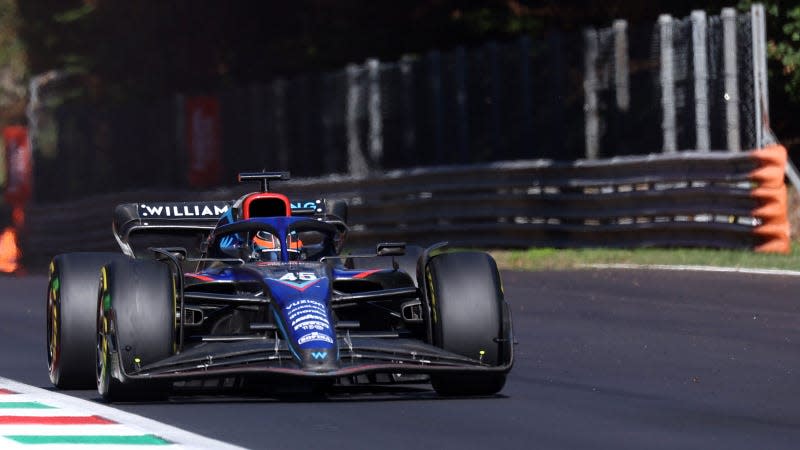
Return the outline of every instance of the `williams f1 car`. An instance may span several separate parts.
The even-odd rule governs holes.
[[[293,201],[268,189],[271,181],[288,179],[288,173],[240,173],[240,181],[259,181],[261,189],[231,202],[123,203],[114,210],[113,231],[122,253],[66,253],[54,257],[50,266],[47,302],[47,349],[50,380],[60,389],[96,387],[105,401],[144,399],[148,393],[158,396],[195,382],[244,387],[301,383],[324,389],[339,384],[385,384],[407,380],[429,381],[439,395],[487,395],[499,392],[513,363],[512,324],[496,264],[488,254],[480,252],[446,252],[442,243],[424,249],[399,243],[378,243],[374,254],[343,253],[347,211],[344,201]]]

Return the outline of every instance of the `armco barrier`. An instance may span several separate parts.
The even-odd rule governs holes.
[[[390,172],[361,179],[334,176],[320,179],[295,180],[275,187],[293,197],[344,198],[350,203],[351,244],[364,247],[379,241],[407,241],[425,245],[443,239],[462,246],[517,248],[540,246],[567,247],[590,247],[697,246],[719,248],[745,248],[767,252],[789,252],[786,189],[783,176],[787,153],[783,147],[775,146],[743,153],[694,152],[558,164],[548,161],[505,162],[478,166],[440,167]],[[45,261],[51,256],[64,251],[117,249],[110,227],[113,207],[120,202],[234,199],[254,186],[237,186],[212,192],[133,192],[101,196],[68,203],[32,206],[29,210],[23,250],[28,262]]]

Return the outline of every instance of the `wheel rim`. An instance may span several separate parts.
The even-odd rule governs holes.
[[[108,356],[107,325],[107,321],[104,316],[100,315],[98,318],[98,329],[97,352],[97,380],[99,385],[101,385],[105,379],[107,371],[108,361],[107,362]]]
[[[176,281],[176,277],[172,277],[172,297],[173,309],[175,313],[173,321],[173,337],[172,354],[176,354],[178,352],[179,338],[179,332],[180,324],[179,320],[178,299]]]
[[[96,375],[98,390],[101,394],[107,393],[109,378],[108,366],[109,350],[109,327],[108,318],[106,313],[105,300],[108,295],[105,269],[104,267],[101,271],[100,295],[98,303],[97,322],[97,354]]]
[[[52,382],[56,374],[60,357],[60,342],[59,337],[60,333],[59,324],[59,304],[58,300],[60,284],[59,279],[56,277],[51,279],[48,291],[47,325],[48,347],[48,366]]]

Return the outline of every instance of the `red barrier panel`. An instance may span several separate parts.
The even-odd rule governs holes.
[[[15,208],[22,208],[31,197],[32,189],[32,157],[28,137],[27,128],[23,126],[9,126],[4,128],[2,132],[6,156],[7,180],[5,192],[5,200]]]
[[[751,212],[762,223],[754,228],[753,233],[763,240],[762,244],[755,246],[755,252],[790,253],[790,226],[788,218],[788,208],[787,191],[784,180],[785,168],[787,160],[787,151],[783,146],[774,145],[765,148],[752,151],[751,156],[758,162],[759,167],[750,173],[750,179],[759,184],[751,192],[751,197],[757,200],[760,205]]]
[[[186,97],[185,103],[186,143],[189,164],[188,181],[191,186],[201,188],[217,186],[221,180],[222,169],[221,164],[222,159],[221,144],[221,126],[219,102],[216,97],[206,96]]]
[[[19,245],[19,237],[24,228],[26,206],[31,197],[33,184],[32,155],[27,130],[25,126],[9,126],[2,129],[2,134],[5,151],[6,167],[6,183],[4,195],[5,200],[11,207],[11,225],[4,228],[0,234],[0,272],[11,273],[18,273],[23,269],[20,263],[22,254]]]

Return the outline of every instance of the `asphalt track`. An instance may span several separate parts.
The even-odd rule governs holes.
[[[505,292],[512,309],[518,347],[516,364],[501,395],[489,398],[439,399],[423,385],[377,392],[346,391],[322,400],[206,396],[198,398],[174,398],[166,404],[119,404],[119,408],[207,436],[251,448],[359,448],[638,449],[800,449],[800,277],[768,275],[627,270],[588,270],[560,272],[504,272]],[[0,375],[47,389],[45,346],[45,277],[0,277]],[[96,401],[94,391],[74,391],[74,396]]]

